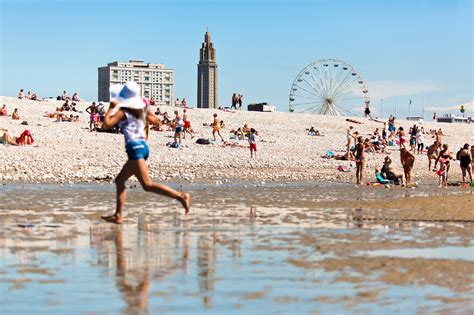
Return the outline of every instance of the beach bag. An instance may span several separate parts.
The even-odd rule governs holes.
[[[196,143],[198,144],[205,145],[209,145],[210,143],[211,142],[207,139],[203,138],[198,138],[200,139],[197,139]]]

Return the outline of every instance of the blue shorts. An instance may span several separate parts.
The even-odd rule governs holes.
[[[181,127],[176,127],[175,132],[178,133],[182,133],[183,132],[183,128]]]
[[[149,156],[149,149],[147,144],[144,140],[140,140],[138,141],[131,141],[126,144],[126,150],[128,157],[129,160],[136,160],[143,159],[147,160]]]

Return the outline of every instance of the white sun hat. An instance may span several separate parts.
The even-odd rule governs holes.
[[[110,93],[111,99],[117,100],[119,106],[124,108],[141,109],[145,107],[145,103],[144,103],[140,94],[140,88],[136,82],[130,81],[123,85],[112,85],[110,88]]]

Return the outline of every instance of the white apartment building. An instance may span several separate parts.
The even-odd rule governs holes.
[[[170,69],[166,69],[164,64],[156,64],[146,63],[140,60],[131,60],[128,62],[112,62],[107,64],[107,66],[98,68],[98,101],[110,102],[109,87],[114,84],[124,84],[128,81],[135,81],[141,87],[141,96],[149,99],[153,98],[156,105],[163,105],[174,106],[174,70]]]

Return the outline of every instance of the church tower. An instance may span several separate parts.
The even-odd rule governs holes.
[[[200,58],[198,66],[197,107],[200,108],[218,108],[218,98],[217,91],[218,87],[217,74],[217,67],[214,44],[212,43],[210,34],[207,30],[200,51]]]

